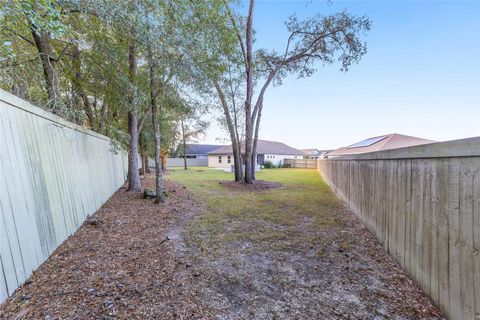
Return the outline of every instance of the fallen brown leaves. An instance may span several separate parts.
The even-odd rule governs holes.
[[[166,189],[169,195],[165,204],[157,205],[150,200],[143,199],[141,193],[130,193],[121,188],[97,213],[88,219],[74,235],[67,239],[12,297],[0,306],[0,318],[13,319],[187,319],[209,318],[208,308],[200,303],[196,297],[195,283],[200,281],[199,273],[185,258],[181,245],[181,231],[188,220],[198,212],[198,205],[189,193],[182,187],[172,182],[166,182]],[[154,186],[153,177],[148,177],[144,183],[148,186]]]

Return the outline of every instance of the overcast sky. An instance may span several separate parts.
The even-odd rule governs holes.
[[[260,137],[269,140],[281,141],[297,148],[313,148],[324,149],[345,146],[366,138],[391,133],[401,133],[441,141],[476,136],[480,135],[480,1],[347,1],[334,1],[329,4],[323,1],[257,1],[254,19],[257,41],[254,48],[282,49],[288,36],[284,23],[290,14],[295,13],[302,18],[317,13],[327,14],[345,9],[354,14],[369,16],[374,25],[365,39],[368,44],[368,52],[359,64],[353,66],[348,73],[339,72],[339,64],[325,67],[318,65],[318,71],[314,76],[304,79],[289,78],[279,87],[270,87],[265,98]],[[229,137],[213,121],[204,142],[215,143],[217,138]]]

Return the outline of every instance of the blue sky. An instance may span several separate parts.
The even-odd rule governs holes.
[[[372,29],[365,38],[368,44],[368,51],[359,64],[354,66],[346,73],[340,72],[338,64],[326,67],[318,66],[318,72],[311,77],[303,79],[289,78],[279,87],[270,87],[265,98],[260,138],[281,141],[298,148],[335,148],[351,144],[368,137],[392,133],[401,133],[441,141],[476,136],[480,135],[480,1],[333,1],[329,3],[322,1],[257,1],[254,20],[257,41],[254,48],[282,49],[288,36],[284,23],[290,14],[296,13],[300,17],[306,17],[318,13],[326,14],[344,10],[359,15],[368,15],[373,23]],[[217,138],[226,136],[213,121],[205,141],[214,143]]]

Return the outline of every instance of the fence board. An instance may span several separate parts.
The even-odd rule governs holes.
[[[293,168],[297,168],[316,169],[317,167],[317,160],[313,159],[284,159],[283,161],[283,165],[284,167]]]

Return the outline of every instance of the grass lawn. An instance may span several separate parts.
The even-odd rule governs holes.
[[[401,269],[354,215],[350,213],[328,188],[316,171],[309,169],[269,169],[258,173],[257,179],[274,182],[267,185],[276,189],[252,190],[231,183],[233,175],[222,171],[204,168],[192,168],[186,171],[180,169],[171,171],[165,184],[168,195],[165,203],[159,205],[137,193],[127,192],[122,188],[73,235],[69,237],[13,296],[0,306],[0,319],[235,319],[443,319],[429,299]],[[144,186],[153,188],[154,174],[143,179]]]
[[[403,272],[362,224],[330,190],[315,169],[266,169],[257,174],[257,179],[276,183],[277,188],[264,190],[250,190],[225,181],[233,181],[233,173],[201,167],[188,170],[174,170],[166,177],[183,185],[199,199],[200,213],[189,222],[183,232],[187,255],[198,272],[198,291],[203,300],[207,302],[220,319],[441,319],[428,299]]]
[[[176,169],[167,177],[182,184],[198,196],[207,207],[205,213],[187,226],[187,240],[194,240],[202,251],[214,249],[231,241],[242,241],[253,242],[257,245],[263,245],[264,249],[271,249],[288,250],[296,242],[311,241],[308,233],[304,233],[298,226],[306,222],[315,226],[330,226],[337,223],[338,216],[330,214],[332,210],[336,211],[341,204],[322,179],[315,169],[265,169],[257,174],[257,179],[280,183],[283,187],[262,191],[254,191],[236,190],[226,187],[221,181],[233,180],[233,174],[220,170],[197,167],[186,170]]]

